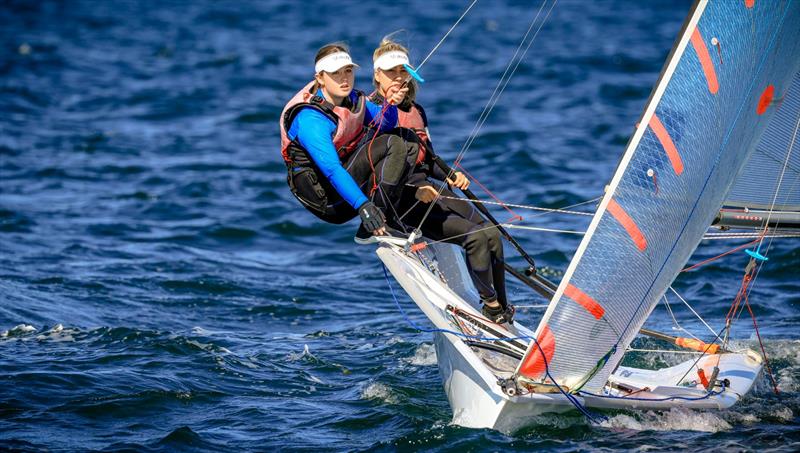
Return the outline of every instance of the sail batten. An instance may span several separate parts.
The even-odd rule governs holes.
[[[718,210],[733,181],[748,158],[775,109],[770,107],[758,114],[763,88],[769,83],[777,93],[784,93],[800,61],[800,8],[791,2],[763,2],[751,10],[736,2],[699,2],[690,14],[604,198],[537,331],[538,336],[546,328],[552,338],[554,352],[549,363],[550,374],[561,384],[583,386],[588,391],[599,391],[653,307],[693,252]],[[530,362],[543,359],[531,353],[533,344],[517,371],[541,369]],[[724,64],[718,52],[707,52],[712,40],[726,51]],[[543,378],[528,374],[527,378]]]

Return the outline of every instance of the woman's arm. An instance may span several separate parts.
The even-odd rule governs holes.
[[[334,189],[356,210],[368,200],[356,182],[341,164],[340,160],[331,138],[336,126],[333,122],[319,111],[305,107],[298,113],[291,126],[287,136],[291,138],[296,137],[301,146],[305,149],[324,175],[331,183]]]
[[[369,125],[379,117],[378,132],[386,132],[396,127],[398,123],[398,114],[396,106],[385,103],[382,106],[374,103],[366,98],[365,103],[366,110],[365,113],[364,125]],[[381,111],[385,108],[385,111]]]

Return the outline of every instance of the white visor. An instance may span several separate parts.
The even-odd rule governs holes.
[[[319,73],[323,71],[331,73],[336,71],[345,66],[351,65],[357,68],[358,66],[352,60],[349,54],[345,52],[338,52],[326,56],[320,59],[315,65],[315,73]]]
[[[408,56],[405,52],[399,51],[391,51],[383,54],[374,61],[374,69],[388,70],[400,65],[406,64],[410,66]]]

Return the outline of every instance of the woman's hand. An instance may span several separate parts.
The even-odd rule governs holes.
[[[392,82],[391,86],[387,89],[386,93],[386,97],[391,105],[398,105],[403,102],[408,91],[408,87],[404,85],[403,79],[398,77]]]
[[[455,172],[452,178],[447,179],[447,183],[455,187],[463,190],[468,188],[471,182],[466,178],[462,172]]]
[[[427,185],[417,188],[415,194],[415,198],[420,201],[427,204],[433,201],[436,197],[438,192],[433,186]]]

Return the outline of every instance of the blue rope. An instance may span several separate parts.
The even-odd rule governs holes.
[[[621,399],[639,401],[648,401],[655,402],[676,400],[693,401],[697,401],[707,399],[713,396],[721,395],[725,390],[724,383],[721,390],[717,392],[712,390],[701,397],[683,397],[677,396],[654,399],[652,398],[642,398],[607,395],[601,395],[583,391],[577,392],[580,394],[601,398],[617,399]]]
[[[440,332],[455,335],[467,339],[486,341],[501,341],[530,340],[534,342],[540,353],[545,366],[545,373],[562,395],[583,415],[591,422],[597,424],[606,417],[592,413],[574,396],[565,391],[555,380],[550,374],[549,367],[544,352],[537,339],[529,336],[523,336],[500,338],[478,336],[452,330],[436,328],[432,329],[427,329],[420,326],[410,319],[405,311],[400,304],[390,280],[386,266],[382,264],[384,275],[396,306],[408,324],[413,328],[421,332],[432,333]]]

